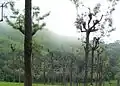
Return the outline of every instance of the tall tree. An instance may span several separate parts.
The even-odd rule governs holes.
[[[32,8],[31,10],[32,4],[32,0],[25,0],[25,23],[24,21],[25,30],[24,35],[25,33],[24,42],[24,61],[25,71],[25,75],[24,86],[32,86],[32,81],[31,66],[31,61],[32,47],[32,20],[31,16],[32,18],[31,12]]]
[[[101,4],[99,3],[94,7],[93,11],[93,13],[91,9],[87,7],[88,9],[90,11],[83,13],[79,14],[78,10],[80,6],[87,8],[86,7],[86,6],[79,2],[79,0],[70,0],[73,1],[76,7],[77,11],[77,18],[75,24],[76,28],[80,31],[78,32],[84,32],[85,34],[85,48],[84,46],[85,54],[85,63],[84,61],[85,67],[85,71],[84,82],[84,86],[88,86],[87,82],[88,78],[88,61],[89,57],[90,45],[89,47],[90,34],[93,32],[97,32],[95,31],[101,30],[101,32],[102,34],[100,35],[103,35],[105,26],[106,24],[106,22],[108,22],[108,26],[111,27],[112,27],[112,17],[111,19],[110,16],[115,9],[114,8],[115,4],[116,6],[116,0],[112,1],[112,0],[109,1],[112,2],[112,7],[110,8],[109,6],[108,9],[105,14],[101,13],[100,10]],[[107,32],[110,32],[114,30],[113,28],[112,28],[112,29]],[[98,20],[99,15],[101,15],[99,19]],[[104,16],[105,18],[102,17]]]
[[[13,67],[14,79],[13,81],[15,82],[15,52],[16,48],[15,47],[16,45],[15,44],[11,44],[11,49],[13,53]]]
[[[92,48],[91,52],[92,50],[91,55],[91,85],[93,86],[93,74],[94,62],[94,54],[95,50],[99,47],[99,43],[100,37],[97,38],[95,37],[94,36],[93,41],[91,47]]]
[[[49,13],[46,14],[41,17],[39,15],[40,11],[39,13],[40,10],[39,7],[33,7],[33,13],[31,12],[32,8],[32,0],[25,0],[25,15],[21,13],[19,13],[19,10],[14,8],[14,2],[10,2],[10,6],[13,14],[14,15],[10,17],[13,18],[14,18],[15,22],[13,24],[12,20],[11,22],[7,16],[6,19],[7,23],[15,29],[19,30],[23,35],[24,33],[24,59],[25,71],[25,75],[24,86],[32,86],[32,81],[31,66],[31,61],[32,45],[32,36],[34,36],[37,31],[43,29],[43,27],[47,24],[43,23],[42,25],[39,25],[39,21],[44,19],[45,17],[49,16]],[[34,21],[35,19],[35,23]],[[37,20],[37,24],[36,22]]]
[[[87,77],[88,76],[88,58],[89,58],[89,51],[90,51],[90,48],[89,48],[89,37],[90,37],[90,34],[91,32],[96,32],[98,29],[96,27],[97,24],[99,24],[103,17],[103,14],[99,20],[94,20],[93,25],[92,26],[90,26],[90,23],[91,23],[92,19],[93,18],[94,14],[90,12],[89,12],[88,17],[89,17],[89,20],[88,20],[88,25],[87,22],[84,21],[83,17],[80,18],[79,16],[76,21],[76,27],[77,27],[77,29],[80,29],[81,30],[81,32],[85,32],[86,33],[86,39],[85,39],[85,47],[84,47],[84,50],[85,50],[85,77],[84,77],[84,86],[87,86],[87,79],[89,78]],[[86,26],[88,26],[86,27]],[[87,24],[87,25],[86,24]],[[88,28],[87,28],[88,27]]]

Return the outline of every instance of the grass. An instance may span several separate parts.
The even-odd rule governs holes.
[[[24,86],[23,83],[18,83],[6,82],[0,82],[0,86]],[[105,82],[105,85],[104,86],[117,86],[116,81],[111,81],[111,85],[108,83],[110,82]],[[50,85],[38,84],[33,84],[33,86],[62,86],[60,85]],[[79,86],[84,86],[82,85],[81,85]],[[74,85],[73,84],[73,86],[74,86]],[[90,86],[90,85],[89,84],[89,86]]]
[[[24,86],[23,83],[18,83],[6,82],[0,82],[0,86]],[[57,85],[50,85],[38,84],[33,84],[33,86],[59,86]]]

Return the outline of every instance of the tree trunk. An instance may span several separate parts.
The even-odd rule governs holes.
[[[71,59],[70,66],[70,86],[72,86],[72,61]]]
[[[89,34],[90,34],[87,30],[86,35],[86,40],[85,53],[85,71],[84,82],[84,86],[88,86],[87,82],[88,76],[88,61],[89,49]]]
[[[94,60],[94,49],[92,49],[92,53],[91,62],[91,85],[93,86],[93,72]]]
[[[54,72],[54,65],[53,60],[53,56],[51,56],[51,69],[52,75],[51,80],[51,84],[54,85],[54,74],[53,76]]]
[[[66,80],[65,69],[65,65],[63,68],[63,85],[66,86]]]
[[[99,65],[100,60],[99,51],[97,51],[97,58],[96,71],[96,76],[97,74],[96,79],[96,86],[98,86],[99,76],[99,71],[100,63]]]
[[[20,71],[21,73],[20,69],[19,67],[19,85],[21,81],[21,74]]]
[[[79,84],[79,80],[78,75],[79,77],[78,73],[79,74],[78,68],[77,66],[76,78],[75,82],[76,80],[76,86],[80,85]]]
[[[118,78],[117,82],[117,86],[120,86],[120,80]]]
[[[100,59],[100,73],[99,82],[99,86],[102,86],[103,76],[103,62],[101,57]]]
[[[25,30],[24,45],[24,62],[25,68],[25,72],[24,76],[25,74],[24,86],[32,86],[32,81],[31,66],[31,60],[32,46],[32,25],[31,21],[32,23],[31,16],[31,9],[32,5],[31,7],[32,3],[32,0],[25,0]]]
[[[13,81],[14,83],[16,79],[15,76],[15,52],[13,50],[13,75],[14,79],[13,77]]]
[[[43,71],[44,81],[44,86],[46,83],[46,79],[45,68],[45,60],[44,63],[44,67]]]

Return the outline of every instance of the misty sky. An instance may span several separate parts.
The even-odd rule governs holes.
[[[44,20],[47,24],[46,28],[47,28],[60,35],[71,36],[78,36],[76,29],[74,25],[74,24],[76,17],[76,10],[74,4],[68,0],[33,0],[33,6],[40,6],[41,12],[40,10],[41,14],[41,15],[50,11],[51,11],[51,13],[49,17],[48,17]],[[120,6],[120,2],[116,7],[116,9],[114,13],[113,14],[113,22],[115,27],[116,25],[116,31],[112,32],[110,37],[104,39],[108,42],[112,42],[116,40],[120,40],[119,34],[120,30],[119,28],[120,28],[119,22],[120,18],[119,16],[120,14],[120,10],[119,12]],[[94,7],[97,2],[99,2],[103,4],[105,6],[101,6],[104,7],[108,5],[106,2],[108,0],[83,0],[85,5],[91,7],[91,8]],[[15,0],[16,2],[16,7],[22,9],[24,9],[24,0]],[[1,2],[6,1],[4,0],[0,1]]]

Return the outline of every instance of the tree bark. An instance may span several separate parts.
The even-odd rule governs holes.
[[[70,86],[72,86],[72,61],[71,59],[70,66]]]
[[[85,71],[84,82],[84,86],[88,86],[87,82],[88,76],[88,61],[89,49],[89,34],[90,34],[88,30],[86,33],[86,40],[85,53]]]
[[[63,71],[63,85],[66,86],[66,79],[65,70],[65,66],[64,64]]]
[[[24,59],[25,71],[25,75],[24,73],[25,77],[24,82],[24,86],[32,86],[32,81],[31,66],[31,60],[32,46],[32,25],[31,21],[32,23],[31,14],[32,0],[25,0],[25,30],[24,45]]]
[[[91,62],[91,85],[93,86],[93,72],[94,60],[94,49],[92,49],[92,53]]]
[[[99,65],[100,61],[100,57],[99,50],[97,52],[97,58],[96,71],[96,76],[97,74],[96,79],[96,86],[98,86],[99,78],[99,71],[100,63]]]
[[[13,81],[14,83],[16,79],[15,74],[15,51],[13,51],[13,77],[14,77]]]
[[[100,73],[99,82],[99,86],[102,86],[103,76],[102,78],[103,74],[103,62],[101,57],[100,59]]]
[[[45,68],[45,60],[44,63],[44,67],[43,72],[44,82],[44,86],[46,83],[46,76],[45,71],[46,73]]]
[[[21,73],[20,72],[21,72],[19,68],[19,83],[20,85],[21,79]]]
[[[117,86],[120,86],[120,80],[118,78],[117,82]]]

